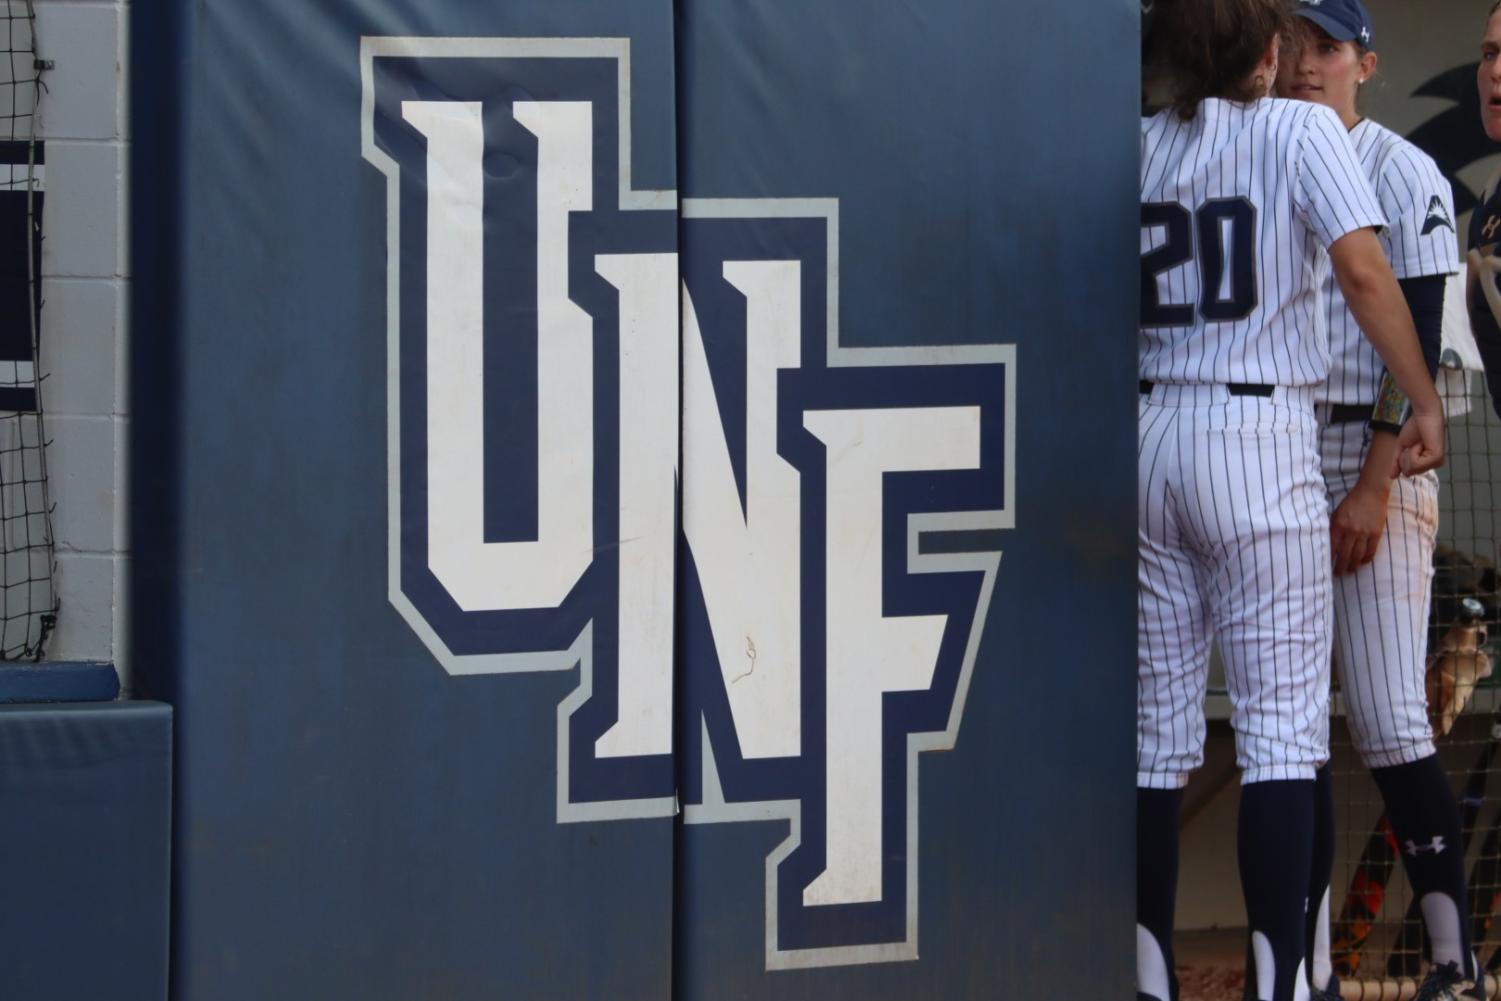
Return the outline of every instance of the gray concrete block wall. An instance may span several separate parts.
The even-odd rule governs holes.
[[[117,0],[35,0],[39,54],[55,63],[46,76],[37,125],[47,145],[47,201],[44,227],[41,365],[49,447],[47,454],[57,548],[57,585],[62,604],[57,631],[47,652],[49,659],[113,659],[129,689],[129,665],[125,662],[124,611],[129,554],[125,528],[125,448],[128,417],[124,360],[129,280],[126,233],[128,139],[126,73],[128,4]]]

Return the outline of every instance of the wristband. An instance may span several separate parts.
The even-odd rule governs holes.
[[[1369,424],[1373,430],[1387,431],[1396,434],[1400,432],[1410,413],[1410,401],[1397,385],[1389,372],[1384,372],[1377,400],[1375,404]]]

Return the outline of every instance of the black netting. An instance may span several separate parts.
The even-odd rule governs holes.
[[[1440,755],[1461,802],[1467,868],[1472,882],[1472,930],[1480,962],[1495,976],[1501,966],[1501,780],[1501,691],[1491,665],[1501,633],[1495,564],[1501,539],[1501,506],[1497,502],[1497,467],[1501,465],[1501,427],[1479,376],[1449,367],[1438,380],[1450,414],[1447,461],[1440,473],[1440,521],[1429,632],[1428,697]],[[1348,998],[1408,997],[1426,969],[1422,924],[1401,866],[1400,847],[1385,821],[1379,793],[1351,745],[1344,716],[1336,718],[1330,735],[1340,840],[1331,904],[1333,958]]]
[[[44,445],[46,440],[40,399],[39,324],[42,305],[40,276],[45,180],[45,147],[37,138],[37,108],[45,92],[36,45],[34,8],[30,0],[0,0],[0,659],[40,659],[56,622],[58,599],[53,583],[55,564]]]

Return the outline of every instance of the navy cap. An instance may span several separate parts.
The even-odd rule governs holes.
[[[1373,44],[1373,27],[1369,13],[1359,0],[1299,0],[1294,13],[1320,27],[1337,41],[1355,41],[1368,50]]]

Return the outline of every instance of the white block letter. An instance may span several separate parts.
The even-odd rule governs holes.
[[[883,477],[886,472],[977,468],[980,448],[980,409],[975,407],[821,411],[806,413],[803,424],[825,444],[827,477],[826,540],[827,631],[826,648],[827,805],[825,826],[826,870],[804,890],[804,904],[813,905],[880,901],[882,888],[882,705],[885,692],[920,691],[931,686],[947,617],[940,615],[888,617],[883,614]]]
[[[800,753],[800,489],[798,472],[776,453],[776,371],[800,365],[800,264],[794,260],[725,263],[724,277],[747,298],[746,427],[746,500],[743,510],[706,356],[698,316],[684,288],[683,516],[685,533],[702,585],[715,646],[742,755],[748,759],[794,756]]]
[[[403,102],[403,115],[427,140],[427,407],[429,567],[465,611],[555,607],[562,602],[592,560],[593,506],[592,320],[568,299],[568,213],[592,207],[592,106],[581,102],[516,102],[515,118],[538,137],[538,539],[530,542],[484,542],[483,269],[484,133],[479,102]],[[499,337],[517,337],[516,331],[499,330]]]
[[[675,505],[679,409],[678,267],[676,254],[611,255],[598,258],[595,270],[619,290],[620,369],[619,586],[618,720],[595,744],[600,758],[669,754],[672,750],[672,705],[675,585]]]

